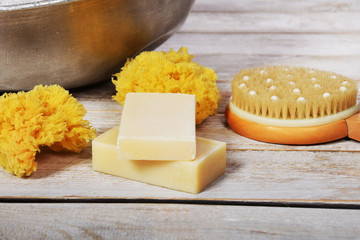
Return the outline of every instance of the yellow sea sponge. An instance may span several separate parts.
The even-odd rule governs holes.
[[[143,52],[133,59],[129,59],[120,72],[114,75],[113,82],[116,87],[117,93],[113,98],[123,106],[126,94],[130,92],[150,92],[192,94],[196,96],[196,123],[199,124],[210,115],[215,114],[217,110],[220,97],[219,91],[216,84],[217,76],[214,70],[200,65],[192,60],[194,56],[189,54],[187,48],[183,47],[176,51],[171,50],[168,52],[159,52],[153,51],[147,52]]]
[[[83,105],[81,104],[64,89],[57,85],[45,86],[39,85],[29,92],[7,93],[0,97],[0,166],[7,171],[20,177],[29,176],[36,168],[35,156],[42,146],[47,146],[56,151],[65,150],[78,152],[88,145],[89,141],[95,137],[95,130],[90,125],[88,121],[83,119],[86,111]]]

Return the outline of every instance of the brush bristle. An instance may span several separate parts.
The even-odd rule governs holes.
[[[278,66],[269,66],[243,70],[235,76],[232,82],[232,102],[239,108],[249,113],[265,117],[284,119],[306,119],[322,117],[337,113],[356,105],[357,91],[356,83],[352,80],[348,78],[335,73],[302,67]]]

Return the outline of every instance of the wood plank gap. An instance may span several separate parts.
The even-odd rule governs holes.
[[[332,201],[309,201],[297,200],[293,201],[289,200],[281,201],[277,200],[273,201],[269,200],[264,201],[258,200],[224,200],[202,199],[156,199],[136,198],[132,199],[104,198],[0,198],[0,203],[39,203],[66,203],[79,204],[83,203],[116,204],[138,203],[139,204],[167,204],[204,205],[241,206],[264,207],[275,207],[298,208],[330,209],[343,209],[360,210],[360,205],[352,202],[348,202],[344,201],[343,203]]]
[[[278,148],[280,149],[273,148],[269,149],[249,148],[243,149],[227,147],[227,151],[237,152],[238,151],[263,151],[270,152],[268,151],[279,152],[309,152],[316,153],[320,152],[333,153],[343,152],[350,153],[359,153],[359,151],[353,150],[342,150],[344,149],[338,150],[332,150],[326,149],[328,150],[320,149],[313,150],[303,149],[296,149],[295,147],[307,146],[318,146],[322,144],[308,145],[280,145],[279,143],[280,146],[284,146],[293,147],[295,148],[284,149],[286,148]],[[267,143],[270,145],[276,145],[278,144],[275,144]]]
[[[215,9],[203,9],[194,7],[190,12],[190,14],[193,13],[198,13],[207,14],[205,13],[215,14],[219,13],[220,14],[243,14],[241,13],[247,14],[252,13],[256,13],[275,14],[273,15],[280,14],[292,14],[313,13],[317,14],[326,13],[334,13],[334,11],[333,10],[317,11],[278,11],[260,10],[240,9],[229,10]],[[340,11],[336,11],[336,13],[356,13],[360,12],[358,10],[350,11],[342,10],[338,10]]]
[[[103,112],[110,113],[120,113],[123,111],[121,110],[87,110],[87,113],[95,113],[100,112],[105,113]]]
[[[195,31],[183,30],[179,30],[177,33],[178,35],[183,34],[205,34],[203,35],[210,34],[233,35],[239,34],[244,35],[260,35],[264,34],[281,35],[333,35],[359,35],[360,31],[344,31],[338,32],[340,31],[325,32],[305,31],[296,31],[298,32],[292,31],[221,31],[223,32],[215,31],[199,31],[193,30]]]
[[[301,32],[289,31],[228,31],[224,32],[212,31],[196,31],[180,30],[176,33],[178,35],[185,34],[189,35],[192,34],[200,35],[198,34],[207,35],[219,34],[224,35],[235,35],[239,34],[244,35],[292,35],[332,35],[330,36],[339,35],[359,35],[360,33],[360,32],[356,31],[345,31],[341,32],[337,31],[329,32],[325,32],[305,31]]]
[[[269,57],[267,58],[281,57],[285,59],[292,58],[310,58],[315,59],[320,58],[318,59],[324,58],[328,60],[329,56],[321,55],[314,55],[310,56],[305,54],[304,55],[300,54],[293,55],[275,54],[263,54],[255,53],[257,54],[239,53],[211,53],[207,54],[203,53],[191,53],[195,55],[194,61],[196,61],[196,58],[205,57],[227,57],[229,58],[235,56],[240,57],[244,57],[249,58],[250,55],[253,59],[255,59],[259,57]],[[349,58],[356,59],[360,57],[360,55],[355,54],[355,55],[348,56],[338,55],[332,55],[331,58],[342,58],[344,57]],[[280,65],[277,63],[273,64],[271,65]],[[283,65],[287,65],[285,64],[280,64]],[[240,68],[239,71],[241,70]]]

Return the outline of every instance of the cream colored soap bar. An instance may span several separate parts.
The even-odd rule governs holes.
[[[124,105],[119,132],[118,141],[118,155],[120,159],[143,160],[191,160],[195,158],[196,145],[195,126],[195,96],[193,95],[170,93],[127,93]]]
[[[226,165],[226,143],[203,138],[197,138],[197,150],[196,159],[191,161],[148,161],[128,160],[118,159],[116,147],[117,143],[118,128],[116,127],[104,133],[93,140],[92,145],[92,165],[94,170],[146,183],[192,193],[198,193],[224,173]]]

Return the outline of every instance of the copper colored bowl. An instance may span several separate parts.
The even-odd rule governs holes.
[[[33,88],[36,84],[58,84],[66,88],[73,88],[108,80],[111,75],[120,70],[126,59],[144,50],[151,50],[158,46],[171,36],[184,22],[190,10],[194,0],[11,0],[0,1],[0,90],[25,90]]]

